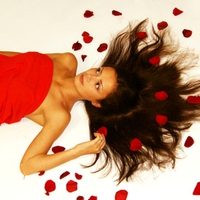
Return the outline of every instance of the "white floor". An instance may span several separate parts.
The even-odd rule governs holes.
[[[87,0],[83,1],[79,0],[61,0],[57,1],[51,0],[36,0],[32,1],[22,0],[15,1],[11,0],[0,0],[0,50],[16,51],[63,52],[68,51],[72,52],[77,56],[79,63],[79,72],[98,64],[106,52],[98,53],[97,49],[100,43],[108,43],[111,35],[127,25],[129,21],[142,20],[148,17],[156,27],[158,22],[167,21],[173,32],[183,46],[193,48],[198,53],[200,49],[200,22],[199,18],[200,0],[170,0],[166,1],[156,0]],[[187,200],[200,199],[200,195],[193,195],[194,188],[200,180],[200,158],[199,154],[200,150],[200,124],[195,124],[183,137],[182,145],[188,136],[192,136],[195,142],[190,148],[183,147],[186,157],[178,161],[175,170],[165,169],[167,170],[162,172],[156,171],[141,172],[136,176],[134,181],[128,183],[124,182],[118,186],[114,183],[111,175],[103,179],[100,179],[100,174],[91,174],[89,170],[82,169],[79,163],[85,163],[91,159],[91,156],[86,156],[70,162],[47,172],[42,176],[35,174],[24,178],[19,171],[19,163],[24,151],[41,127],[24,118],[21,122],[10,125],[3,124],[0,128],[0,199],[7,200],[14,199],[45,200],[43,199],[64,200],[80,200],[80,195],[86,200],[115,200],[144,200],[148,199],[159,200]],[[87,120],[82,103],[77,103],[72,112],[73,118],[69,126],[54,145],[60,145],[69,148],[77,143],[88,139],[88,129]],[[45,191],[44,186],[47,180],[53,180],[56,184],[56,189],[49,196],[45,195]],[[94,38],[90,44],[84,44],[82,37],[83,30],[89,32]],[[76,181],[78,185],[78,189],[73,192],[66,191],[66,184],[71,180]],[[72,51],[72,44],[78,41],[83,45],[82,49],[78,51]],[[116,198],[115,195],[119,190],[126,190],[128,193],[127,197]],[[187,38],[183,37],[182,32],[183,29],[189,29],[193,31],[191,37]],[[87,10],[93,11],[94,16],[90,18],[84,18],[83,14]],[[184,12],[177,16],[172,15],[172,11],[176,7]],[[67,170],[71,173],[66,177],[60,180],[60,175]],[[112,10],[116,10],[122,13],[121,17],[112,15]],[[83,63],[80,55],[88,55]],[[81,179],[75,178],[75,173],[82,175]],[[98,198],[89,198],[92,196]]]

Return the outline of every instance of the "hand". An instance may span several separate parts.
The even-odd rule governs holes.
[[[101,149],[102,150],[106,143],[104,135],[99,133],[94,133],[94,135],[96,138],[90,141],[85,142],[78,144],[75,148],[79,151],[80,155],[93,154],[100,153]]]

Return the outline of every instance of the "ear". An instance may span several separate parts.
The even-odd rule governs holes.
[[[101,104],[100,103],[95,101],[96,102],[91,102],[92,105],[99,108],[101,107]]]

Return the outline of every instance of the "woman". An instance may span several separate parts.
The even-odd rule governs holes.
[[[21,171],[24,175],[50,169],[68,161],[76,158],[82,155],[94,153],[99,153],[105,145],[105,139],[103,135],[98,133],[94,133],[96,138],[94,140],[80,144],[71,149],[52,155],[46,155],[53,143],[62,133],[70,121],[70,111],[76,101],[86,99],[91,102],[94,106],[99,106],[98,101],[104,98],[115,90],[117,86],[116,79],[116,73],[114,69],[109,67],[105,68],[93,68],[76,76],[77,62],[76,58],[71,53],[55,54],[49,54],[45,55],[34,52],[29,52],[24,54],[12,52],[0,52],[0,74],[1,78],[0,82],[3,87],[0,88],[1,96],[0,123],[12,123],[20,120],[22,117],[26,117],[43,126],[42,129],[32,142],[26,151],[22,159],[20,167]]]

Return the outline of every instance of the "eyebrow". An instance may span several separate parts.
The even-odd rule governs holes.
[[[102,88],[101,87],[102,91],[104,87],[103,84],[102,80],[100,80],[100,84]],[[102,75],[104,68],[105,67],[100,67],[102,68],[101,73]]]

